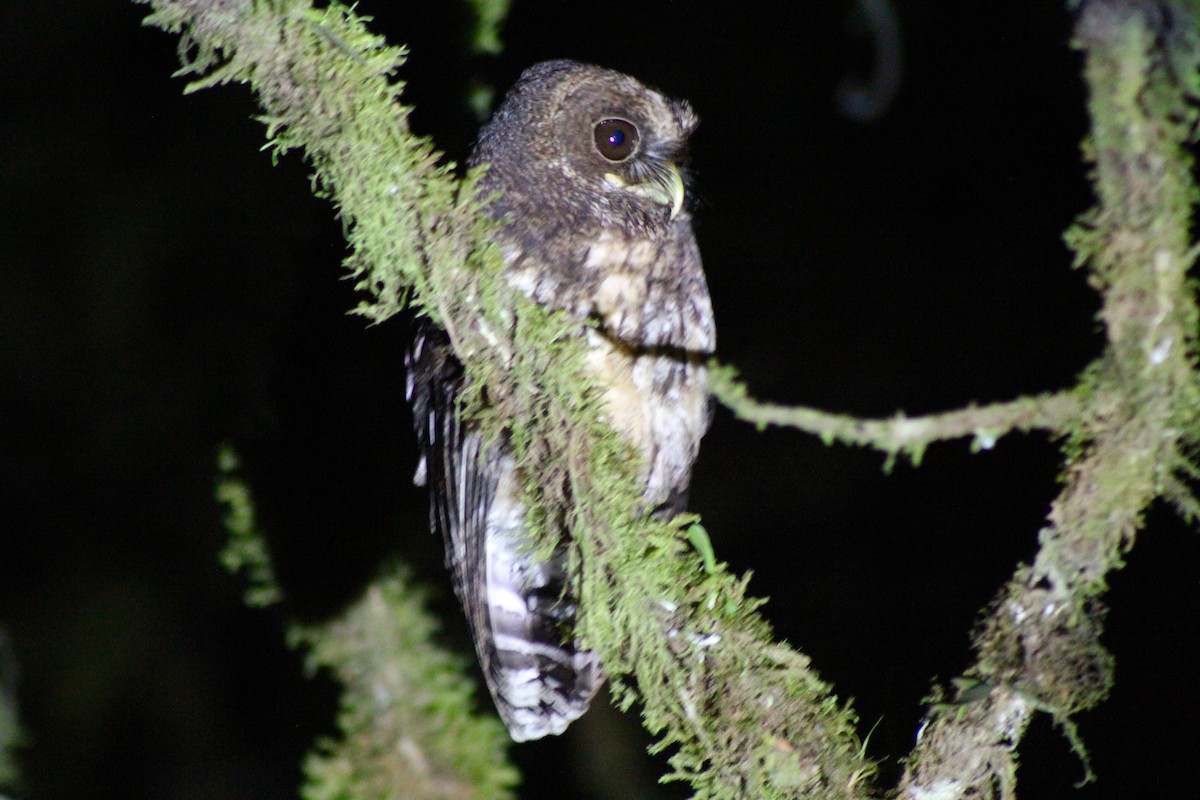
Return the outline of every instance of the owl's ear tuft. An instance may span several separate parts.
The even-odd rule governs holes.
[[[685,137],[690,137],[698,126],[700,121],[698,116],[689,103],[685,100],[671,100],[675,114],[676,120]]]

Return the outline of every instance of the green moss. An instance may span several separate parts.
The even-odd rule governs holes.
[[[289,639],[308,650],[308,665],[311,670],[328,670],[343,686],[338,716],[339,738],[322,740],[305,761],[305,800],[406,800],[410,798],[509,798],[519,778],[505,758],[508,734],[496,717],[473,714],[475,687],[465,676],[465,663],[432,644],[438,626],[424,609],[424,594],[412,588],[406,570],[396,569],[372,583],[362,598],[335,621],[321,626],[292,626]]]
[[[249,607],[260,608],[280,602],[282,594],[274,574],[266,543],[256,524],[254,505],[250,488],[240,476],[240,460],[232,445],[226,444],[220,448],[218,455],[219,476],[215,492],[215,500],[225,508],[224,524],[227,535],[227,540],[219,555],[220,562],[231,574],[240,575],[247,582],[243,600]]]
[[[16,792],[21,781],[16,760],[16,751],[23,743],[23,734],[18,713],[16,690],[15,657],[6,631],[0,626],[0,793],[7,791]]]
[[[475,685],[466,677],[467,665],[435,644],[437,624],[424,608],[424,593],[414,588],[406,570],[396,566],[378,579],[339,618],[318,625],[290,625],[286,636],[292,646],[305,648],[310,671],[328,670],[342,685],[337,721],[339,737],[321,740],[306,760],[303,796],[311,800],[416,800],[511,797],[519,776],[505,760],[508,735],[496,718],[475,713]],[[247,581],[246,603],[254,608],[280,602],[283,597],[274,575],[265,539],[255,523],[251,489],[238,474],[238,457],[228,444],[220,450],[217,500],[225,507],[228,541],[220,557],[227,568]]]

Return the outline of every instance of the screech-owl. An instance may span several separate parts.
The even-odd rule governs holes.
[[[645,511],[668,518],[684,508],[693,463],[710,418],[704,362],[716,346],[712,308],[685,198],[683,170],[696,117],[686,103],[668,98],[621,73],[570,61],[550,61],[526,69],[480,134],[469,163],[490,165],[480,187],[483,196],[500,193],[488,210],[502,225],[497,235],[510,283],[536,301],[576,318],[610,423],[636,446],[642,457]],[[409,397],[422,456],[415,481],[431,487],[431,525],[444,536],[455,588],[471,625],[482,670],[497,707],[514,740],[521,741],[559,733],[584,712],[604,677],[596,655],[579,647],[572,632],[578,594],[576,578],[567,571],[565,530],[555,559],[535,564],[527,554],[520,476],[503,441],[488,448],[472,425],[457,418],[455,400],[462,387],[462,371],[443,332],[425,323],[407,356]]]

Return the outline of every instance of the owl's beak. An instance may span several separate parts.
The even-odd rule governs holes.
[[[656,174],[656,182],[663,194],[662,205],[670,205],[671,211],[670,218],[674,220],[682,209],[685,198],[685,185],[679,169],[673,164],[668,164],[664,172]]]
[[[685,188],[682,176],[677,166],[669,163],[655,164],[652,172],[647,176],[646,180],[635,183],[628,183],[621,177],[610,172],[604,176],[610,185],[639,195],[670,209],[670,219],[674,220],[682,209],[685,198]]]

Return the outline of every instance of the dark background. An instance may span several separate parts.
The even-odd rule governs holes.
[[[215,448],[225,439],[241,448],[295,613],[310,620],[336,611],[388,557],[402,556],[431,588],[451,646],[468,650],[422,495],[409,484],[416,453],[403,400],[403,319],[372,328],[346,313],[358,300],[339,263],[346,250],[329,204],[313,199],[298,155],[271,166],[249,91],[233,86],[182,97],[173,37],[138,26],[145,9],[121,2],[5,2],[0,7],[0,611],[20,672],[19,695],[29,746],[22,756],[26,798],[295,798],[301,755],[315,736],[331,732],[336,693],[328,680],[303,678],[300,655],[284,647],[281,614],[243,609],[239,585],[214,560],[223,536],[213,494]],[[477,127],[464,99],[474,78],[506,88],[526,65],[565,56],[622,69],[693,103],[703,120],[693,147],[701,201],[696,224],[718,320],[721,359],[740,368],[758,396],[864,415],[919,413],[1065,387],[1102,348],[1094,298],[1059,237],[1091,200],[1077,149],[1086,127],[1079,55],[1068,47],[1071,20],[1060,4],[898,2],[907,64],[897,103],[883,119],[868,125],[841,118],[833,101],[840,80],[870,70],[870,51],[844,1],[796,10],[753,4],[515,2],[499,58],[467,55],[468,14],[459,4],[366,1],[375,29],[411,46],[408,95],[416,126],[461,160]],[[969,663],[968,630],[1018,561],[1031,559],[1060,465],[1044,436],[1007,437],[989,454],[970,455],[964,442],[933,446],[919,470],[903,464],[885,477],[880,454],[824,445],[800,432],[755,430],[719,410],[695,473],[692,495],[723,559],[746,571],[779,635],[806,652],[843,697],[852,697],[887,777],[910,746],[930,679],[954,677]],[[1192,718],[1200,704],[1191,655],[1198,632],[1197,536],[1159,507],[1111,587],[1107,642],[1118,658],[1117,684],[1108,703],[1078,719],[1100,782],[1072,791],[1083,770],[1043,715],[1021,747],[1023,798],[1190,797],[1199,740]],[[596,797],[588,725],[557,741],[515,747],[529,797]],[[646,771],[645,796],[680,797],[684,790],[653,786],[656,763],[613,769]]]

